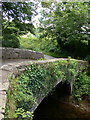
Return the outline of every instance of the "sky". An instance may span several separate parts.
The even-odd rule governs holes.
[[[41,13],[40,13],[43,8],[42,8],[40,3],[39,3],[36,11],[37,11],[38,14],[37,15],[32,17],[32,21],[35,27],[38,27],[39,25],[39,20],[41,17]]]

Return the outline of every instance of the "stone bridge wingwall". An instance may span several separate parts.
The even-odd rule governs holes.
[[[37,59],[44,58],[44,57],[43,53],[38,52],[30,50],[24,49],[12,48],[8,48],[2,47],[4,48],[0,47],[0,53],[2,53],[2,59],[32,59],[36,60]]]

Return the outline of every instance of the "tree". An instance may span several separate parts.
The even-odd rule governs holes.
[[[41,22],[41,27],[46,31],[48,36],[51,36],[53,43],[53,40],[57,40],[58,46],[59,47],[62,49],[67,51],[73,54],[77,57],[80,56],[80,57],[84,57],[86,56],[88,52],[89,40],[89,35],[87,34],[88,35],[83,34],[83,30],[84,26],[87,26],[89,19],[89,15],[88,11],[89,5],[87,1],[87,3],[83,2],[82,3],[78,2],[62,2],[58,3],[52,3],[47,6],[44,5],[44,8],[42,13],[43,17],[40,22]]]
[[[19,40],[18,38],[19,34],[26,33],[28,31],[29,31],[34,34],[34,29],[33,31],[34,27],[32,23],[31,24],[32,11],[32,7],[30,7],[34,4],[30,2],[26,3],[28,2],[3,2],[2,5],[2,12],[3,10],[2,19],[3,17],[2,22],[2,36],[3,34],[2,46],[9,47],[19,47]],[[17,44],[14,44],[15,43]]]

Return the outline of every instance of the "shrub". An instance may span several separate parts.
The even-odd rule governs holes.
[[[9,34],[4,34],[4,36],[2,40],[2,47],[6,47],[19,48],[20,46],[19,39],[16,35],[12,34],[11,35]]]

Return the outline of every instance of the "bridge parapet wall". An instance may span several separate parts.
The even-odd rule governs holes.
[[[43,53],[38,52],[30,50],[24,49],[12,48],[8,48],[2,47],[4,48],[0,47],[0,54],[2,51],[2,59],[35,59],[36,60],[37,59],[44,58],[44,57]]]

